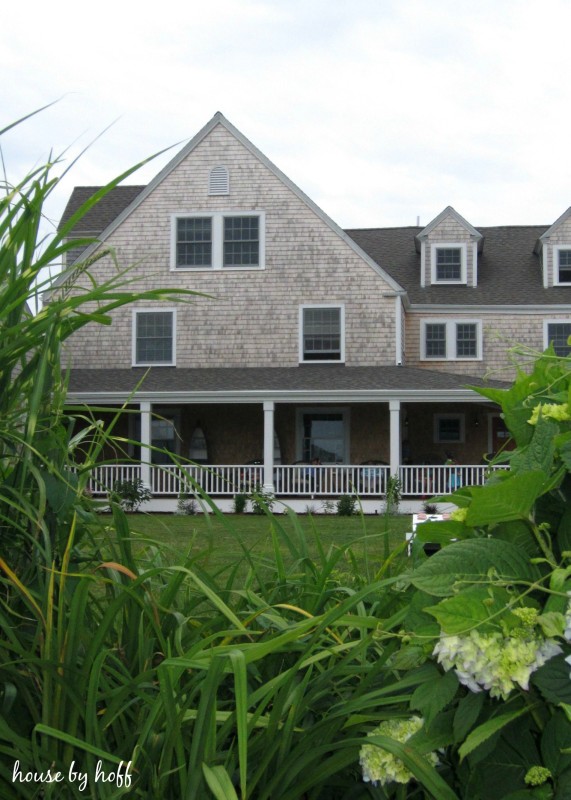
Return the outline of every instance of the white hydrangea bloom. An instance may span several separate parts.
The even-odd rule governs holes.
[[[441,636],[434,649],[433,654],[446,671],[453,668],[460,682],[474,692],[485,690],[493,697],[501,698],[505,700],[516,685],[527,691],[531,674],[548,660],[562,651],[560,646],[553,640],[544,638],[529,626],[517,630],[518,635],[506,636],[499,632],[481,633],[477,630],[473,630],[466,636]]]
[[[414,777],[400,759],[375,744],[361,746],[360,755],[360,762],[364,781],[383,785],[393,782],[405,784]],[[370,736],[380,735],[389,737],[399,742],[404,743],[423,727],[424,721],[420,716],[414,716],[408,719],[393,719],[384,721],[367,735]],[[425,757],[433,765],[438,764],[438,759],[435,753],[431,753]]]

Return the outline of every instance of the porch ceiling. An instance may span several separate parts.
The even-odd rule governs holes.
[[[118,369],[71,369],[68,397],[73,402],[123,402],[136,394],[137,400],[172,402],[259,402],[266,399],[284,402],[373,402],[396,400],[411,402],[486,402],[467,386],[491,386],[503,388],[509,385],[498,381],[485,381],[480,378],[408,367],[386,366],[303,365],[298,367],[225,368],[189,368],[169,367]]]

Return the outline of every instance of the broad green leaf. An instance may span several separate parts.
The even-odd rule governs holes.
[[[451,520],[444,520],[442,521],[428,521],[418,525],[415,536],[422,542],[426,542],[446,544],[455,539],[465,539],[469,532],[462,522]]]
[[[557,775],[571,768],[571,726],[564,712],[555,709],[553,714],[545,726],[541,740],[541,751],[545,766],[550,769],[553,775]]]
[[[202,768],[205,779],[216,800],[238,800],[237,794],[225,768],[220,765],[214,767],[210,767],[203,762]]]
[[[540,416],[536,425],[532,426],[533,434],[529,443],[514,454],[511,461],[512,469],[519,471],[525,471],[529,472],[538,471],[548,474],[552,471],[555,449],[554,439],[559,432],[559,425],[550,419]]]
[[[481,712],[486,695],[482,692],[478,693],[470,692],[462,698],[458,704],[453,724],[454,740],[457,744],[462,741],[476,722]]]
[[[531,681],[540,691],[543,696],[547,701],[556,705],[560,703],[571,704],[571,667],[565,660],[565,655],[559,655],[552,658],[532,675]]]
[[[483,582],[491,582],[491,578],[509,581],[534,581],[541,577],[537,567],[529,562],[527,555],[510,543],[493,539],[470,539],[452,544],[438,552],[425,562],[409,575],[411,582],[418,588],[430,594],[443,597],[449,596],[474,584]]]
[[[458,679],[453,671],[449,671],[442,675],[439,671],[435,669],[434,677],[416,688],[411,698],[410,707],[420,711],[426,722],[428,727],[436,715],[446,707],[451,702],[455,695],[458,688]]]
[[[515,711],[503,713],[492,718],[476,728],[466,739],[459,749],[461,761],[477,747],[514,720],[530,712],[532,706],[526,706]]]
[[[506,521],[518,519],[527,519],[535,501],[545,489],[545,485],[548,477],[546,473],[539,471],[511,475],[499,484],[474,488],[472,501],[465,520],[466,524],[473,527],[491,525]]]
[[[499,619],[505,615],[506,607],[509,597],[507,591],[499,589],[489,590],[485,587],[473,587],[444,600],[432,607],[427,609],[427,613],[431,614],[438,620],[443,632],[450,634],[466,634],[474,628],[486,631],[499,629]]]

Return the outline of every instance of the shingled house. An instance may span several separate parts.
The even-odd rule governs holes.
[[[219,112],[147,186],[119,186],[93,208],[74,234],[96,236],[99,243],[71,253],[67,267],[95,253],[100,246],[112,246],[121,265],[134,265],[130,275],[135,287],[165,286],[190,288],[200,293],[191,304],[136,305],[116,311],[111,327],[91,325],[70,338],[64,354],[71,368],[70,398],[75,404],[128,407],[123,433],[142,442],[142,452],[131,448],[116,465],[103,467],[98,477],[102,488],[118,477],[139,475],[151,486],[156,501],[177,498],[186,474],[193,474],[212,495],[230,497],[242,487],[258,483],[284,497],[333,497],[351,490],[374,499],[383,493],[389,474],[399,474],[404,497],[450,491],[459,481],[482,482],[486,469],[484,455],[505,446],[506,434],[498,409],[468,387],[510,377],[509,344],[516,342],[541,350],[552,340],[558,352],[568,352],[567,338],[571,332],[571,208],[551,226],[475,227],[451,207],[444,209],[428,226],[343,231]],[[63,223],[97,187],[76,187],[62,217]],[[180,469],[156,446],[209,467]],[[102,281],[117,268],[107,256],[95,263],[92,273]]]

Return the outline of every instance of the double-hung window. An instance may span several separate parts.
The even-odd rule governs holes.
[[[467,251],[465,243],[441,244],[433,244],[431,248],[432,274],[432,283],[442,283],[446,284],[453,283],[466,283],[466,275],[467,271],[466,267]]]
[[[151,310],[134,310],[133,317],[133,366],[173,366],[175,362],[175,341],[176,313],[174,309],[164,310]]]
[[[426,360],[477,360],[482,358],[481,321],[445,320],[426,320],[422,322],[421,351],[421,359]]]
[[[261,212],[206,212],[202,213],[174,215],[172,219],[171,248],[171,269],[180,270],[259,269],[265,266],[265,214]]]
[[[568,343],[571,336],[571,321],[546,321],[544,326],[545,344],[545,348],[552,342],[556,355],[565,357],[571,355],[571,345]]]
[[[555,285],[566,285],[571,284],[571,248],[563,246],[554,246]]]
[[[442,444],[452,444],[464,442],[465,436],[465,418],[463,414],[454,414],[444,413],[434,415],[434,442]]]
[[[337,306],[313,305],[311,306],[301,306],[300,311],[300,362],[344,362],[344,306]]]

